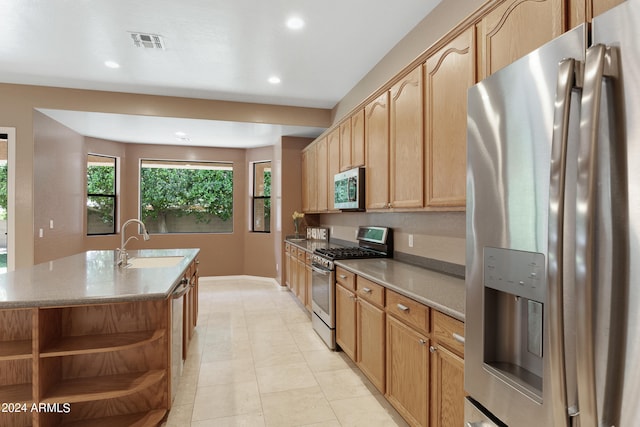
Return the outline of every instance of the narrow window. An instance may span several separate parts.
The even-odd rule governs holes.
[[[87,218],[87,235],[94,235],[115,234],[116,214],[116,204],[117,200],[116,191],[116,158],[102,155],[89,154],[87,164],[87,199],[86,206],[87,210],[86,214]]]
[[[253,174],[253,232],[270,232],[271,206],[271,161],[254,163]]]
[[[161,234],[180,233],[233,233],[233,164],[221,162],[201,162],[154,160],[141,160],[140,169],[140,216],[149,233]]]

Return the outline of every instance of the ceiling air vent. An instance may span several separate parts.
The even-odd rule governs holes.
[[[134,44],[134,46],[149,49],[159,49],[164,50],[165,48],[163,40],[161,36],[154,34],[134,33],[130,33]]]

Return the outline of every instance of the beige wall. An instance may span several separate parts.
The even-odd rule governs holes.
[[[35,202],[37,169],[34,174],[34,166],[37,162],[34,156],[34,117],[38,108],[48,108],[111,113],[134,114],[167,117],[181,117],[220,120],[226,120],[320,127],[328,127],[331,115],[330,110],[195,99],[58,88],[4,84],[0,83],[0,118],[2,126],[16,127],[16,250],[15,254],[16,268],[32,266],[35,260],[36,214]],[[241,264],[242,259],[235,262]],[[38,222],[41,216],[38,212]]]

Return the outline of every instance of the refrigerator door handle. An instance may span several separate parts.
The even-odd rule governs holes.
[[[580,427],[597,427],[598,423],[595,371],[594,313],[597,257],[595,244],[597,199],[598,135],[603,78],[616,74],[617,63],[614,51],[600,44],[589,47],[586,53],[580,123],[580,145],[578,150],[577,169],[575,282],[576,286],[576,360]]]
[[[558,76],[554,106],[554,120],[551,153],[548,240],[548,269],[547,278],[548,288],[547,301],[549,305],[549,347],[551,390],[553,398],[553,413],[554,425],[560,427],[568,427],[567,400],[567,389],[565,369],[565,359],[564,336],[562,267],[563,263],[563,228],[565,189],[566,158],[568,139],[569,118],[571,99],[571,92],[574,85],[576,72],[579,66],[574,59],[565,59],[559,63]]]

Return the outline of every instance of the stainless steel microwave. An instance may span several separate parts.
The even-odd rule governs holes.
[[[342,210],[365,210],[364,173],[364,168],[355,168],[339,173],[334,176],[334,208]]]

